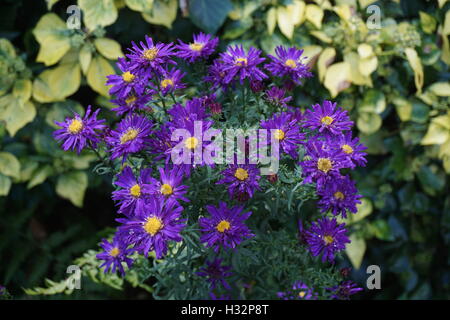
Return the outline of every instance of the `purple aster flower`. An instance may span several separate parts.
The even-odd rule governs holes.
[[[235,47],[229,46],[226,52],[220,54],[220,58],[223,62],[222,66],[224,74],[224,83],[230,83],[237,78],[242,85],[244,81],[247,77],[250,81],[260,81],[268,77],[257,66],[266,59],[261,57],[260,58],[261,51],[251,46],[247,54],[242,46],[236,45]]]
[[[181,104],[176,104],[167,112],[171,117],[170,125],[176,128],[184,127],[187,123],[191,123],[195,121],[201,121],[205,120],[208,116],[205,108],[203,99],[198,98],[194,98],[191,100],[186,101],[186,107]]]
[[[343,218],[347,218],[347,210],[353,213],[357,213],[357,207],[356,205],[361,203],[360,199],[362,196],[357,193],[358,191],[355,185],[354,181],[352,181],[348,175],[343,177],[334,179],[329,179],[326,184],[319,188],[317,193],[321,198],[318,203],[318,207],[324,212],[331,211],[335,216],[341,214]]]
[[[300,164],[303,170],[304,182],[307,183],[317,182],[317,188],[320,189],[327,179],[335,179],[341,177],[339,169],[344,168],[352,168],[352,163],[348,161],[346,155],[339,150],[331,148],[326,148],[323,141],[313,140],[308,142],[306,150],[307,150],[307,156],[305,161],[301,161]]]
[[[356,166],[365,166],[368,161],[364,158],[368,154],[362,151],[367,149],[363,144],[359,143],[359,138],[352,139],[352,132],[350,131],[334,138],[331,144],[342,150],[342,152],[346,154],[348,159]]]
[[[91,115],[91,106],[89,105],[83,118],[78,113],[74,113],[74,118],[66,118],[64,122],[53,121],[54,123],[63,128],[56,130],[53,134],[54,138],[59,141],[65,141],[62,145],[63,150],[66,151],[70,149],[76,150],[78,154],[85,148],[86,144],[90,144],[94,149],[99,141],[99,131],[106,129],[105,120],[97,120],[97,116],[100,110],[99,108],[93,113]]]
[[[230,198],[236,198],[244,201],[252,197],[255,191],[260,189],[258,181],[260,180],[260,172],[257,165],[251,164],[231,164],[224,170],[220,173],[223,175],[223,179],[222,179],[215,184],[223,184],[227,186]]]
[[[119,157],[123,156],[125,160],[128,154],[142,151],[148,144],[149,139],[149,135],[151,131],[152,125],[151,121],[144,116],[130,115],[120,121],[116,130],[112,130],[110,136],[106,138],[107,143],[111,146],[111,153],[112,151],[111,159],[115,159]]]
[[[287,106],[287,112],[291,117],[292,119],[297,121],[297,123],[301,123],[303,119],[303,114],[300,108],[295,107]]]
[[[285,90],[279,88],[275,86],[274,86],[267,91],[266,92],[266,100],[271,104],[277,106],[286,106],[287,103],[292,100],[292,96],[286,97],[285,96]]]
[[[330,288],[326,289],[332,292],[332,296],[331,297],[332,299],[343,300],[349,300],[351,295],[353,295],[363,290],[364,289],[360,287],[359,288],[357,284],[349,280],[345,281],[344,281],[337,286]]]
[[[143,211],[133,217],[116,219],[123,224],[118,228],[118,233],[128,245],[134,245],[134,249],[147,257],[150,250],[154,250],[158,260],[167,254],[167,241],[174,241],[178,242],[182,241],[180,233],[185,226],[185,220],[180,218],[183,209],[176,201],[162,197],[149,197]]]
[[[287,76],[293,81],[298,84],[300,84],[302,78],[311,77],[312,75],[309,71],[309,67],[303,63],[304,57],[301,57],[304,50],[299,50],[293,47],[287,49],[282,46],[277,46],[275,50],[276,56],[268,55],[268,56],[272,61],[264,66],[265,68],[270,71],[273,75],[281,77]]]
[[[106,85],[110,85],[111,87],[109,91],[110,95],[115,95],[119,98],[126,99],[130,95],[134,94],[139,96],[143,93],[145,88],[145,84],[147,80],[147,76],[143,73],[138,75],[134,71],[130,71],[132,66],[130,62],[126,61],[125,58],[119,58],[117,65],[122,73],[121,75],[112,74],[107,76],[107,80]]]
[[[110,244],[106,239],[102,239],[102,243],[99,245],[103,248],[104,252],[97,254],[96,258],[100,260],[104,260],[104,263],[100,265],[100,268],[105,267],[104,274],[111,270],[114,274],[117,268],[123,277],[125,275],[125,271],[123,265],[124,262],[128,268],[131,268],[133,262],[132,258],[127,257],[133,253],[133,249],[127,249],[127,245],[121,241],[119,237],[115,236]]]
[[[171,168],[167,167],[165,168],[159,168],[160,178],[159,180],[150,177],[150,183],[146,186],[145,191],[152,194],[155,194],[176,200],[181,200],[189,203],[189,200],[183,196],[187,191],[188,187],[186,185],[182,185],[183,176],[183,172],[177,167]]]
[[[265,86],[263,81],[251,81],[250,84],[250,88],[254,94],[260,92],[264,90]]]
[[[231,288],[225,278],[229,277],[234,274],[228,270],[231,270],[231,266],[222,266],[222,259],[217,257],[212,261],[206,261],[206,267],[200,268],[200,272],[196,272],[196,275],[206,277],[208,282],[210,283],[212,289],[215,289],[218,285],[222,285],[225,289],[230,290]]]
[[[130,60],[131,64],[131,71],[141,74],[147,74],[153,71],[157,73],[165,71],[163,68],[167,63],[172,64],[176,64],[176,62],[170,58],[175,54],[173,52],[174,48],[172,43],[168,44],[158,43],[155,44],[152,39],[146,35],[145,38],[145,43],[141,41],[140,43],[140,47],[133,42],[132,43],[132,48],[129,48],[130,53],[126,55]]]
[[[312,223],[311,227],[305,233],[306,238],[309,249],[312,255],[315,256],[322,254],[322,262],[328,261],[333,262],[335,257],[335,253],[344,249],[345,249],[346,243],[350,243],[350,241],[346,234],[345,223],[339,225],[334,217],[331,219],[324,217]]]
[[[204,217],[199,218],[199,224],[202,234],[200,241],[206,245],[206,247],[213,247],[215,252],[218,252],[221,247],[234,249],[238,245],[244,240],[255,236],[243,222],[248,219],[252,213],[250,212],[241,213],[243,209],[243,206],[228,208],[225,202],[220,202],[218,208],[211,205],[205,207],[212,216],[208,218]]]
[[[151,107],[146,104],[150,102],[154,93],[153,90],[148,89],[147,93],[138,96],[131,94],[125,98],[119,98],[110,101],[119,107],[111,109],[115,111],[118,116],[129,115],[139,110],[150,112],[152,111]]]
[[[272,134],[274,139],[278,141],[281,147],[281,150],[290,155],[291,157],[295,158],[299,157],[297,151],[299,144],[301,144],[304,138],[304,134],[300,132],[300,127],[295,118],[294,120],[289,113],[283,112],[279,114],[274,114],[272,118],[265,121],[261,121],[261,127],[265,129],[271,130],[269,134]]]
[[[117,180],[113,183],[117,186],[121,188],[121,189],[112,192],[112,199],[118,202],[119,209],[118,212],[128,216],[133,216],[143,211],[146,202],[146,198],[148,198],[148,193],[145,188],[148,184],[152,182],[151,169],[142,169],[137,179],[135,176],[131,168],[127,166],[117,176]]]
[[[225,76],[226,74],[224,70],[224,65],[220,59],[215,59],[208,69],[208,74],[204,77],[204,81],[212,85],[213,88],[219,88],[219,87],[225,90],[228,88],[228,84],[225,80]]]
[[[185,88],[186,86],[185,84],[181,82],[181,80],[185,75],[186,73],[174,68],[173,67],[170,71],[166,70],[161,74],[161,78],[160,80],[159,87],[163,96],[165,96],[169,93],[173,92],[176,90]]]
[[[293,285],[291,290],[284,292],[278,292],[277,295],[280,298],[284,300],[316,300],[317,298],[317,293],[316,293],[304,283],[300,281],[295,281]]]
[[[353,122],[349,118],[347,111],[340,108],[336,108],[336,104],[329,101],[325,100],[322,105],[318,104],[312,106],[313,110],[306,110],[305,115],[304,113],[305,119],[304,126],[313,130],[318,129],[320,133],[324,132],[324,133],[332,135],[337,135],[344,131],[349,130],[353,127]]]
[[[217,46],[219,41],[218,37],[212,38],[211,35],[200,32],[198,35],[193,35],[193,43],[186,44],[180,40],[178,40],[180,44],[176,46],[177,51],[176,55],[190,63],[209,57],[215,50]]]

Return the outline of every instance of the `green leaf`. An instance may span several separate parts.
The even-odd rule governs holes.
[[[10,190],[11,186],[12,183],[10,178],[0,173],[0,196],[7,196]]]
[[[87,187],[88,182],[88,178],[85,172],[81,171],[76,171],[63,174],[58,178],[56,188],[56,193],[63,198],[70,200],[74,205],[78,207],[82,207],[85,191]]]
[[[363,112],[359,114],[357,121],[357,126],[359,130],[366,134],[372,134],[379,130],[382,124],[382,120],[380,116],[378,114],[369,112]]]
[[[351,243],[347,244],[345,251],[350,261],[355,269],[359,269],[361,265],[366,249],[366,243],[364,239],[358,237],[354,234],[352,234],[349,238],[351,242]]]
[[[50,176],[54,173],[54,172],[53,168],[49,165],[45,165],[47,166],[40,167],[34,171],[32,175],[30,180],[27,185],[27,189],[30,189],[42,183]]]
[[[306,5],[306,10],[305,14],[306,20],[310,21],[317,29],[321,29],[322,25],[322,21],[324,14],[323,10],[318,6],[314,4],[310,4]]]
[[[351,77],[350,64],[346,62],[339,62],[341,63],[336,63],[330,66],[327,70],[325,75],[324,86],[328,89],[330,93],[333,98],[337,96],[340,92],[346,89],[350,86],[351,82]]]
[[[411,119],[412,111],[412,104],[407,100],[402,97],[397,97],[393,99],[393,102],[396,108],[397,113],[401,121],[408,121]]]
[[[125,0],[125,4],[132,10],[140,12],[148,12],[152,10],[154,0]]]
[[[94,40],[94,44],[100,54],[101,54],[106,58],[112,60],[117,60],[118,57],[120,57],[124,56],[119,43],[114,40],[106,38],[98,38]]]
[[[223,36],[224,39],[233,39],[237,38],[241,36],[248,30],[253,26],[253,21],[250,17],[246,17],[246,18],[239,20],[233,21],[229,24],[227,24],[227,26],[224,31]]]
[[[26,79],[19,79],[21,80],[17,80],[14,84],[13,91],[13,96],[14,96],[20,100],[21,104],[25,103],[26,102],[30,99],[32,92],[32,83],[30,80]]]
[[[0,173],[4,174],[4,175],[18,179],[20,179],[20,163],[16,157],[12,154],[8,152],[0,152]]]
[[[422,145],[442,144],[447,141],[450,137],[450,132],[449,128],[445,126],[446,122],[450,118],[448,115],[444,115],[435,118],[431,121],[426,134],[423,138],[421,142]]]
[[[267,11],[266,18],[267,31],[269,35],[272,35],[275,29],[276,25],[276,17],[277,11],[275,7],[272,7]]]
[[[51,70],[48,70],[49,73],[48,78],[48,86],[54,97],[58,100],[65,100],[69,96],[75,93],[78,89],[80,85],[81,79],[80,65],[76,62],[77,63],[62,63],[57,67]]]
[[[233,8],[230,0],[189,0],[189,14],[192,21],[196,26],[208,33],[215,34],[218,30],[223,24],[228,14]]]
[[[107,26],[112,24],[116,21],[118,14],[117,9],[115,5],[114,0],[103,0],[99,1],[85,0],[78,0],[78,4],[82,10],[84,23],[91,31],[95,30],[98,27],[102,27]]]
[[[107,60],[100,56],[96,56],[92,61],[89,67],[87,75],[87,81],[91,88],[102,95],[109,96],[108,91],[110,87],[105,85],[108,75],[115,74],[115,72],[112,66]]]
[[[13,136],[23,127],[28,123],[32,121],[36,115],[36,110],[34,104],[28,101],[22,105],[19,100],[11,95],[7,95],[0,98],[0,119],[6,121],[6,128],[10,135]]]
[[[358,111],[361,112],[365,112],[381,114],[385,109],[386,107],[386,101],[385,96],[382,91],[381,91],[374,89],[369,89],[365,94],[362,103],[358,107]]]
[[[422,30],[426,33],[430,34],[434,32],[436,28],[437,24],[437,23],[436,19],[432,16],[424,12],[420,11],[419,13],[420,17],[420,22]]]
[[[146,21],[153,24],[165,26],[170,29],[174,20],[176,19],[177,13],[178,4],[177,0],[167,0],[163,1],[161,0],[157,0],[153,5],[151,12],[149,13],[144,12],[143,17]]]
[[[55,13],[48,13],[41,17],[41,18],[33,31],[34,36],[40,45],[40,49],[36,61],[42,62],[47,66],[57,63],[70,49],[70,34],[65,23]]]
[[[83,74],[86,75],[92,59],[92,53],[91,46],[90,46],[87,44],[86,44],[80,49],[79,56],[79,61]]]
[[[410,48],[406,48],[405,51],[406,56],[409,63],[414,72],[414,74],[415,84],[417,89],[417,93],[420,94],[421,92],[424,80],[424,74],[422,64],[420,59],[417,53],[414,49]]]

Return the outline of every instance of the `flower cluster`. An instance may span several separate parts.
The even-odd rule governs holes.
[[[209,297],[228,298],[236,284],[237,275],[227,263],[235,252],[258,241],[262,226],[269,222],[256,204],[267,195],[276,184],[281,184],[275,172],[263,180],[265,160],[270,158],[302,173],[298,185],[315,184],[320,217],[304,230],[302,223],[301,237],[313,256],[322,255],[322,261],[334,261],[337,252],[343,250],[349,241],[345,227],[334,216],[347,217],[348,212],[356,213],[360,197],[349,173],[343,174],[341,170],[353,169],[366,163],[364,147],[351,133],[352,124],[346,111],[327,100],[305,112],[289,103],[295,100],[288,92],[312,75],[302,56],[303,50],[278,46],[274,55],[263,56],[262,51],[253,47],[245,48],[241,45],[228,46],[224,53],[215,53],[219,39],[202,33],[194,36],[192,42],[160,43],[147,36],[138,44],[133,42],[125,57],[119,58],[117,66],[121,73],[108,76],[106,84],[116,106],[113,110],[120,119],[109,129],[103,120],[97,120],[99,110],[92,113],[90,106],[83,118],[78,113],[62,122],[54,122],[62,128],[54,134],[64,150],[76,150],[79,154],[86,146],[95,151],[102,165],[114,173],[112,198],[117,207],[117,231],[111,239],[102,239],[102,252],[97,255],[107,273],[119,271],[122,275],[135,264],[134,257],[163,259],[168,255],[176,255],[193,241],[192,232],[199,232],[198,243],[207,258],[204,265],[198,263],[191,274],[205,278],[209,286]],[[217,156],[215,133],[237,123],[256,131],[256,136],[246,137],[237,151],[233,149],[227,164],[211,162],[207,155]],[[297,280],[289,291],[277,293],[281,299],[318,299],[317,291]],[[331,288],[339,296],[355,292],[354,288],[347,284]],[[249,155],[255,145],[258,152],[256,157]],[[287,196],[283,190],[277,196]],[[248,104],[253,112],[245,109]]]

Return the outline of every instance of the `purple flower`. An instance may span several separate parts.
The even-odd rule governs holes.
[[[317,298],[317,293],[316,293],[304,283],[300,281],[295,281],[293,285],[291,290],[284,292],[278,292],[277,295],[280,298],[284,300],[316,300]]]
[[[352,163],[348,161],[347,157],[339,150],[331,148],[325,148],[323,141],[313,140],[306,145],[307,156],[305,161],[299,162],[303,170],[304,182],[307,183],[317,182],[317,188],[320,189],[327,179],[332,179],[341,178],[339,169],[352,167]]]
[[[356,166],[365,166],[367,161],[364,157],[368,154],[362,151],[367,149],[363,144],[359,143],[359,138],[352,139],[352,132],[350,131],[336,137],[332,140],[331,144],[342,150],[342,152],[346,154],[347,158]]]
[[[130,95],[125,98],[119,98],[110,101],[117,105],[117,108],[112,109],[112,111],[115,111],[118,116],[129,115],[139,110],[150,112],[152,111],[151,107],[146,104],[150,102],[154,93],[152,89],[148,89],[147,93],[137,96],[133,94]]]
[[[264,66],[274,75],[281,77],[287,76],[293,81],[298,84],[300,84],[302,78],[311,77],[312,75],[309,71],[309,67],[302,62],[303,57],[301,57],[303,50],[299,50],[293,47],[287,49],[282,46],[277,46],[275,50],[276,56],[268,55],[268,56],[272,61]]]
[[[115,236],[110,244],[106,239],[102,239],[102,243],[99,245],[103,248],[104,252],[97,254],[96,258],[100,260],[104,260],[104,263],[100,265],[100,268],[105,267],[104,274],[111,270],[114,274],[117,268],[123,277],[125,275],[125,271],[123,265],[123,261],[130,269],[133,262],[132,258],[127,257],[133,253],[133,249],[127,249],[128,246],[120,240],[119,236]]]
[[[114,159],[123,156],[125,160],[128,154],[142,151],[148,144],[149,139],[149,135],[151,131],[152,123],[145,116],[130,115],[120,121],[116,130],[112,130],[110,136],[106,138],[107,143],[110,145],[112,154],[110,159]]]
[[[303,114],[300,108],[296,107],[287,106],[287,112],[291,117],[292,120],[296,120],[299,124],[302,122],[303,118]]]
[[[207,246],[205,247],[213,247],[215,252],[218,252],[221,247],[234,249],[238,245],[244,240],[255,236],[243,222],[248,219],[252,213],[248,212],[241,214],[243,207],[241,206],[228,208],[225,202],[220,202],[218,208],[211,205],[205,207],[212,216],[208,218],[204,217],[199,218],[199,225],[203,234],[199,240]]]
[[[119,58],[117,64],[118,68],[122,71],[121,75],[114,74],[107,76],[108,80],[107,79],[106,85],[110,85],[111,87],[109,91],[110,95],[115,95],[119,98],[126,99],[130,95],[140,95],[144,92],[145,84],[147,80],[147,76],[143,73],[138,75],[133,72],[135,71],[130,71],[132,66],[130,62],[126,61],[125,58]]]
[[[208,69],[208,74],[204,77],[204,81],[212,85],[213,88],[222,88],[223,90],[227,90],[228,84],[225,80],[225,76],[226,74],[224,70],[224,65],[220,59],[215,59]]]
[[[299,157],[297,151],[299,144],[301,144],[304,138],[304,134],[300,133],[300,127],[297,123],[296,119],[292,118],[291,114],[284,112],[278,114],[274,114],[272,118],[265,121],[261,121],[261,126],[262,128],[270,130],[270,134],[274,139],[278,141],[281,147],[281,150],[290,155],[291,157],[295,158]]]
[[[211,261],[206,261],[206,266],[200,269],[200,271],[195,273],[199,276],[206,277],[208,282],[210,283],[212,289],[214,289],[219,285],[221,285],[228,290],[232,289],[225,278],[233,275],[234,274],[228,270],[231,270],[231,266],[221,266],[222,260],[218,257]]]
[[[177,69],[173,68],[169,71],[165,70],[161,75],[160,84],[159,82],[159,87],[163,96],[165,96],[169,93],[171,93],[175,91],[176,90],[185,88],[186,86],[185,84],[181,82],[181,80],[185,75],[185,73]]]
[[[357,284],[349,280],[341,282],[338,286],[326,289],[332,292],[332,296],[331,297],[332,299],[343,300],[349,300],[351,295],[353,295],[363,290],[364,289],[360,287],[359,288]]]
[[[304,126],[313,130],[318,129],[320,133],[324,133],[332,135],[338,135],[343,131],[350,130],[354,124],[350,120],[346,110],[342,110],[340,107],[336,108],[336,104],[329,101],[325,100],[322,105],[318,104],[311,106],[314,108],[311,110],[306,110],[305,115],[305,119]]]
[[[176,46],[177,51],[176,55],[190,63],[209,57],[214,51],[217,46],[219,41],[218,37],[212,38],[211,35],[200,32],[198,35],[194,35],[193,38],[194,39],[193,43],[186,44],[180,40],[178,40],[180,44]]]
[[[223,62],[222,66],[222,70],[225,74],[224,79],[224,83],[230,83],[237,78],[242,85],[244,81],[247,77],[250,81],[260,81],[268,77],[257,66],[266,59],[261,57],[260,58],[261,51],[251,46],[247,54],[242,46],[236,45],[235,47],[229,46],[226,52],[220,54],[220,58]]]
[[[143,211],[146,202],[146,198],[148,198],[148,193],[145,189],[145,186],[152,182],[151,173],[151,169],[142,169],[138,178],[136,178],[131,168],[127,166],[117,176],[117,180],[113,183],[117,186],[121,188],[121,189],[112,192],[112,199],[118,202],[119,209],[118,212],[128,216],[133,216]]]
[[[229,194],[231,198],[236,198],[239,200],[246,200],[249,198],[253,197],[254,191],[260,189],[258,181],[260,180],[259,170],[257,166],[253,164],[231,164],[224,170],[220,173],[225,177],[215,184],[223,184],[227,186]]]
[[[209,294],[211,299],[209,300],[231,300],[231,296],[227,295],[217,295],[213,292],[211,291]]]
[[[165,168],[159,168],[160,178],[159,180],[150,177],[150,183],[146,186],[145,191],[149,193],[154,194],[175,200],[181,200],[189,203],[189,200],[183,196],[187,191],[188,187],[186,185],[182,185],[183,174],[178,167],[171,168],[167,167]]]
[[[205,108],[203,99],[198,98],[194,98],[191,100],[186,101],[186,107],[180,104],[176,104],[167,112],[171,117],[170,125],[176,128],[184,127],[187,122],[191,123],[195,121],[200,121],[205,120],[208,116]]]
[[[275,86],[274,86],[267,91],[266,92],[266,100],[271,104],[277,106],[286,106],[287,103],[292,100],[292,96],[286,97],[285,96],[285,90],[279,88]]]
[[[126,55],[130,60],[131,66],[131,71],[140,74],[147,74],[153,71],[157,73],[165,71],[162,69],[167,63],[171,64],[175,64],[177,63],[170,58],[174,55],[173,51],[174,49],[172,43],[168,44],[159,43],[155,44],[152,39],[146,35],[145,38],[145,43],[141,41],[140,43],[140,47],[133,42],[132,43],[132,48],[129,48],[130,53]]]
[[[306,240],[310,251],[313,256],[317,256],[322,254],[322,262],[328,261],[333,262],[335,257],[335,253],[344,249],[346,244],[351,242],[350,241],[346,234],[345,223],[339,225],[334,217],[331,219],[324,217],[315,222],[313,222],[309,230],[305,231]]]
[[[341,214],[343,218],[347,218],[347,210],[353,213],[357,213],[357,207],[356,205],[361,203],[360,199],[362,196],[357,193],[358,191],[353,181],[347,176],[343,176],[345,177],[328,180],[326,184],[319,188],[317,193],[321,198],[318,203],[318,207],[324,212],[331,211],[335,216]]]
[[[74,118],[66,118],[64,122],[53,121],[54,123],[63,129],[56,130],[53,134],[54,138],[59,141],[64,141],[62,147],[64,151],[71,149],[77,151],[78,155],[89,142],[94,149],[99,141],[99,131],[106,129],[105,120],[97,120],[97,116],[100,110],[99,108],[93,113],[91,115],[91,106],[89,105],[83,118],[78,113],[74,113]]]
[[[161,259],[167,252],[167,241],[174,241],[178,242],[182,241],[180,233],[185,226],[185,220],[179,218],[183,209],[176,201],[162,197],[149,197],[146,203],[143,211],[133,217],[116,219],[123,224],[118,228],[118,233],[128,245],[134,245],[134,249],[147,257],[150,250],[154,250],[157,259]]]

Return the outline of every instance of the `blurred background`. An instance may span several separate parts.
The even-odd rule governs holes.
[[[105,277],[92,265],[98,241],[114,227],[115,210],[110,195],[111,190],[110,177],[93,174],[96,157],[87,153],[79,156],[61,151],[50,134],[56,129],[53,120],[61,120],[73,110],[81,113],[88,104],[101,107],[103,116],[113,119],[105,80],[107,75],[115,72],[115,60],[125,52],[131,41],[142,41],[147,34],[157,41],[191,41],[192,34],[200,31],[219,35],[222,47],[238,43],[259,48],[270,54],[277,45],[296,46],[303,49],[315,76],[296,89],[293,106],[304,108],[326,99],[332,99],[349,112],[357,125],[357,134],[368,147],[368,166],[355,171],[354,177],[364,198],[358,214],[346,222],[352,226],[353,240],[340,267],[351,267],[350,277],[365,286],[367,265],[380,265],[382,290],[366,290],[355,299],[450,299],[450,71],[450,2],[443,0],[373,1],[369,0],[315,1],[287,0],[71,0],[1,0],[0,5],[0,229],[0,283],[14,299],[67,298],[100,299],[109,298],[142,299],[151,297],[151,283]],[[69,291],[64,284],[67,267],[75,261],[85,266],[83,290]]]

